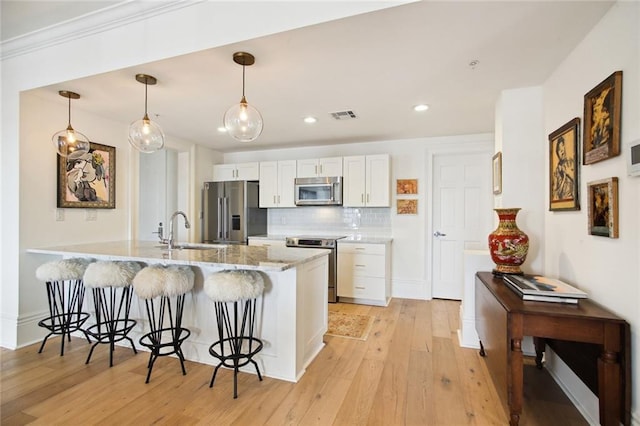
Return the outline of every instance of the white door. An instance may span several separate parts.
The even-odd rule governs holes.
[[[487,237],[492,229],[493,212],[492,207],[491,170],[491,153],[479,153],[477,154],[447,154],[435,156],[433,164],[433,206],[432,210],[433,222],[432,251],[433,255],[432,276],[433,289],[432,294],[434,298],[462,300],[463,291],[463,250],[487,250]]]

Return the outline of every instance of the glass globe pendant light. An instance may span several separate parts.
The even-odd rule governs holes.
[[[245,67],[255,64],[255,57],[249,53],[243,52],[237,52],[233,54],[233,61],[243,67],[242,91],[242,97],[240,103],[229,108],[224,115],[224,126],[229,134],[235,139],[241,142],[250,142],[256,139],[262,133],[263,127],[263,120],[259,111],[254,107],[248,104],[245,97]]]
[[[76,93],[68,91],[59,91],[59,95],[68,99],[68,124],[67,128],[55,133],[51,138],[59,156],[66,157],[73,153],[79,156],[90,151],[90,143],[85,135],[73,129],[71,125],[71,99],[79,99],[80,95]]]
[[[143,118],[132,123],[129,128],[129,143],[135,148],[141,152],[146,153],[152,153],[162,149],[164,146],[165,136],[160,126],[156,123],[150,120],[147,113],[147,85],[156,85],[157,81],[155,77],[144,74],[137,74],[135,78],[139,82],[145,84],[145,113]]]

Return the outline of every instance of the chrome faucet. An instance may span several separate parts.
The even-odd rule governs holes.
[[[167,244],[168,244],[168,250],[172,250],[174,247],[174,236],[173,232],[174,222],[176,217],[181,215],[184,219],[185,223],[185,228],[188,229],[190,228],[190,223],[185,213],[181,211],[177,211],[172,214],[169,223],[169,232]]]

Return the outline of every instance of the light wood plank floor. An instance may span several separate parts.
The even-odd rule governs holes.
[[[232,373],[226,370],[219,372],[214,388],[207,387],[213,370],[209,365],[187,362],[187,376],[182,376],[177,359],[163,357],[157,361],[150,384],[145,384],[147,352],[135,354],[127,347],[118,347],[115,352],[114,367],[109,369],[106,347],[97,347],[89,366],[84,364],[89,347],[85,339],[74,339],[60,358],[58,338],[50,339],[42,354],[38,354],[39,343],[16,351],[1,349],[1,424],[5,426],[30,424],[37,425],[192,425],[506,425],[508,421],[483,362],[476,350],[460,348],[457,339],[459,302],[437,300],[425,301],[394,299],[387,308],[345,304],[331,304],[329,309],[375,316],[374,324],[367,341],[325,336],[326,345],[298,384],[266,378],[260,383],[255,375],[241,373],[239,377],[239,398],[232,399]],[[525,368],[525,405],[521,425],[583,425],[587,424],[555,384],[546,371],[539,371],[530,365]]]

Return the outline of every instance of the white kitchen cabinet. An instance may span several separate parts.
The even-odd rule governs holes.
[[[296,160],[290,160],[286,161],[276,161],[260,162],[259,167],[259,179],[260,185],[259,206],[263,208],[274,208],[295,207],[294,192],[294,183],[296,175]]]
[[[298,160],[297,161],[297,177],[305,178],[310,177],[329,177],[342,176],[343,170],[343,157],[331,157],[329,158]]]
[[[286,239],[274,239],[256,238],[248,237],[248,245],[251,246],[277,247],[286,247]]]
[[[381,154],[377,155],[357,156],[343,157],[343,206],[348,207],[390,207],[390,158],[388,154]]]
[[[259,180],[259,162],[247,162],[249,163],[225,164],[217,164],[213,166],[213,181],[219,182],[222,181],[247,180]]]
[[[355,243],[338,241],[338,264],[337,268],[338,274],[338,287],[337,292],[340,302],[355,303],[385,306],[389,303],[391,296],[390,259],[390,243]]]

